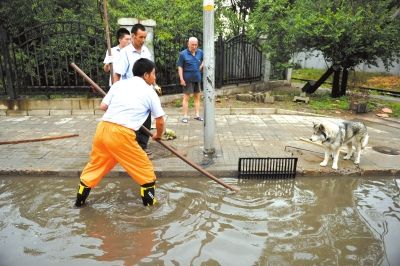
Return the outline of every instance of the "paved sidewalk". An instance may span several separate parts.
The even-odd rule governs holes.
[[[339,170],[318,166],[323,158],[323,149],[317,145],[300,140],[299,138],[309,138],[312,131],[312,122],[338,119],[336,118],[282,112],[271,114],[271,109],[248,109],[238,110],[234,113],[216,109],[216,118],[215,156],[210,162],[203,154],[203,122],[197,121],[191,118],[188,124],[181,123],[177,109],[166,109],[168,116],[167,127],[174,130],[178,137],[174,140],[165,142],[178,150],[190,160],[202,166],[208,171],[218,177],[232,177],[237,175],[238,159],[242,157],[298,157],[298,175],[320,176],[325,175],[335,176],[340,175],[400,175],[400,155],[389,155],[375,151],[373,147],[384,146],[400,150],[400,121],[394,119],[388,120],[358,116],[357,119],[365,122],[368,128],[370,137],[368,146],[362,155],[359,167],[355,166],[351,161],[339,160]],[[0,116],[0,141],[6,141],[37,138],[70,134],[79,134],[78,137],[38,142],[0,145],[0,175],[51,175],[63,177],[77,177],[87,162],[95,129],[100,117],[96,115],[82,115],[78,116]],[[150,148],[155,153],[152,158],[158,177],[171,177],[202,176],[200,173],[172,154],[159,144],[151,141]],[[127,175],[121,167],[117,166],[108,176]]]

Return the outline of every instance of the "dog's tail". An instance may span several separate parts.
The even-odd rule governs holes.
[[[369,136],[370,135],[366,134],[361,138],[361,148],[364,149],[365,149],[366,145],[367,146],[369,138]]]

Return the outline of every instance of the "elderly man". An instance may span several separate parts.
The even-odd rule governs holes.
[[[194,119],[199,121],[203,121],[203,119],[199,113],[200,106],[201,88],[201,73],[203,66],[203,53],[201,49],[198,49],[198,40],[194,37],[190,37],[188,41],[188,48],[180,52],[177,64],[180,84],[183,88],[183,99],[182,103],[183,107],[183,116],[182,123],[188,123],[188,104],[191,93],[194,95],[194,101],[195,115]]]

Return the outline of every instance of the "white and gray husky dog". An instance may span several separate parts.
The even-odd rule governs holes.
[[[350,159],[353,154],[353,144],[355,149],[354,163],[358,165],[360,161],[361,150],[365,148],[368,142],[369,137],[368,135],[366,126],[360,122],[345,121],[337,122],[326,122],[318,123],[314,123],[313,129],[314,129],[313,135],[311,136],[310,140],[314,142],[321,141],[325,149],[325,155],[324,160],[319,164],[322,166],[326,166],[328,162],[330,155],[332,155],[333,159],[332,169],[338,169],[338,160],[341,146],[346,145],[348,150],[344,160]]]

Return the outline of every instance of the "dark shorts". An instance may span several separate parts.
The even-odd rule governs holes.
[[[182,86],[184,95],[185,94],[190,94],[197,93],[201,92],[200,83],[201,82],[186,82],[186,86]]]

